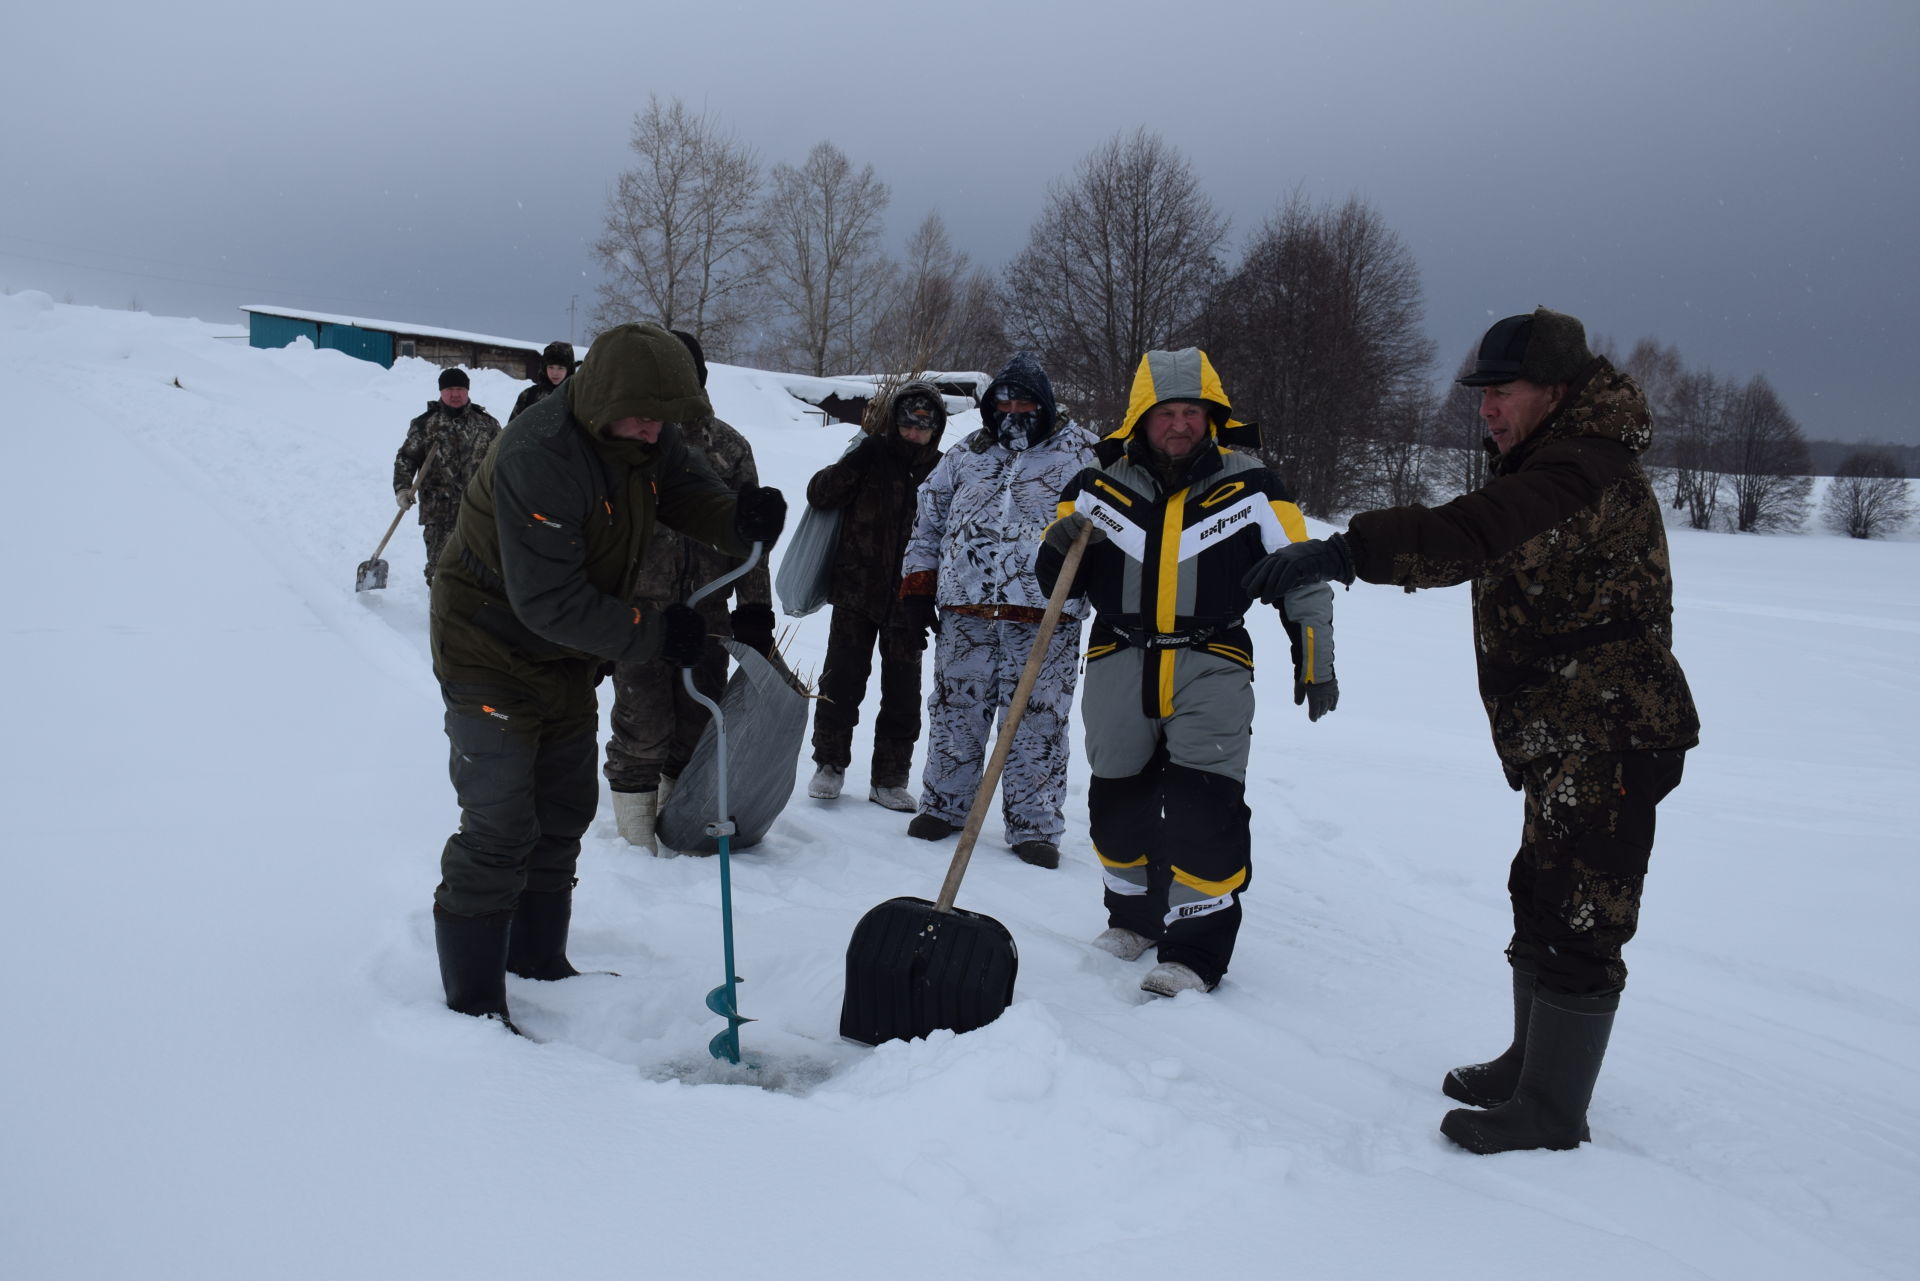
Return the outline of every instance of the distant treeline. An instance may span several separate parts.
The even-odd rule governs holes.
[[[1833,476],[1841,474],[1840,469],[1851,456],[1868,451],[1883,456],[1891,463],[1897,475],[1907,478],[1920,477],[1920,445],[1906,445],[1871,442],[1845,442],[1817,439],[1807,441],[1810,474],[1817,476]]]
[[[763,166],[753,151],[709,116],[656,96],[632,123],[632,167],[617,175],[594,254],[604,269],[594,326],[647,318],[700,334],[711,358],[819,374],[994,369],[1015,348],[1039,353],[1064,408],[1097,432],[1118,426],[1135,365],[1144,351],[1202,345],[1212,354],[1241,420],[1260,424],[1262,457],[1282,473],[1303,509],[1322,518],[1370,506],[1444,500],[1485,480],[1476,395],[1441,383],[1435,345],[1425,336],[1421,277],[1408,247],[1365,200],[1314,205],[1297,188],[1233,249],[1227,220],[1181,153],[1145,129],[1114,135],[1051,185],[1023,250],[998,270],[977,266],[952,246],[938,210],[926,214],[896,261],[881,245],[890,188],[828,141],[818,142],[801,165]],[[1673,470],[1669,498],[1697,528],[1792,528],[1805,510],[1810,474],[1833,474],[1859,447],[1808,441],[1762,375],[1741,384],[1685,365],[1676,349],[1644,338],[1626,356],[1601,348],[1646,387],[1658,424],[1652,464]],[[1898,466],[1913,475],[1920,449],[1888,446]]]

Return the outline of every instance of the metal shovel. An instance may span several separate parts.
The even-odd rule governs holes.
[[[409,500],[406,506],[400,508],[370,558],[359,565],[356,577],[356,592],[386,588],[388,579],[388,565],[380,556],[404,515],[412,508],[427,469],[432,463],[437,446],[437,442],[430,445],[408,491]]]

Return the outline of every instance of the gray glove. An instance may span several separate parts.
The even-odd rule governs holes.
[[[1105,539],[1107,534],[1086,515],[1077,510],[1058,519],[1048,526],[1043,539],[1046,546],[1063,556],[1068,552],[1082,529],[1091,528],[1092,533],[1088,541],[1089,546]]]
[[[398,508],[403,511],[408,509],[413,503],[414,499],[412,490],[405,488],[395,490],[395,496]]]
[[[1337,707],[1339,694],[1337,680],[1331,679],[1323,682],[1309,684],[1296,680],[1294,704],[1299,705],[1304,701],[1307,707],[1310,722],[1316,722]]]

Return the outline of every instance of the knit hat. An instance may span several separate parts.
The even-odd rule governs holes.
[[[441,390],[451,387],[470,388],[470,382],[469,377],[463,369],[456,367],[443,369],[438,378],[438,385]]]
[[[575,352],[571,343],[559,341],[548,343],[542,353],[543,363],[547,365],[564,365],[571,375],[576,365]]]
[[[1461,386],[1480,387],[1523,380],[1544,386],[1572,382],[1593,360],[1582,323],[1576,317],[1539,307],[1534,313],[1511,316],[1496,322],[1483,336],[1472,371],[1457,380]]]
[[[702,346],[696,337],[688,332],[676,329],[671,331],[682,343],[693,357],[700,386],[705,389],[708,381],[708,370]]]

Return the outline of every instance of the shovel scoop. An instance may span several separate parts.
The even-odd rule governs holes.
[[[413,505],[427,469],[431,464],[438,446],[437,442],[429,446],[408,492],[408,502],[397,511],[385,534],[375,549],[372,556],[357,567],[355,592],[384,589],[388,582],[388,565],[380,556],[405,514]]]

